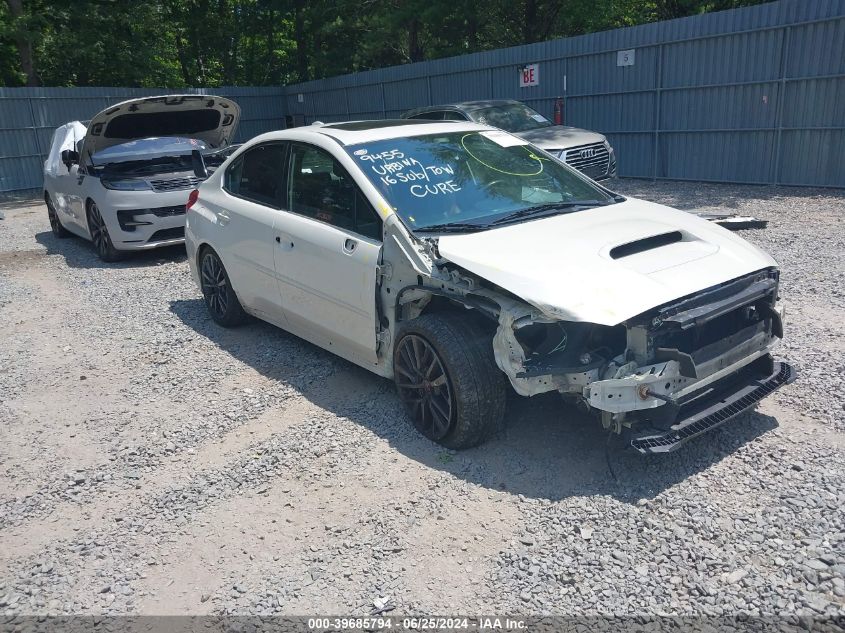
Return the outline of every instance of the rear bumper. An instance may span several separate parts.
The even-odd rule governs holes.
[[[796,377],[796,371],[787,363],[774,361],[768,353],[751,363],[740,371],[706,387],[702,392],[695,393],[673,409],[674,419],[669,425],[663,424],[663,429],[629,428],[626,438],[633,449],[643,454],[662,453],[674,451],[686,442],[724,424],[755,405],[761,400],[781,387],[794,381]]]

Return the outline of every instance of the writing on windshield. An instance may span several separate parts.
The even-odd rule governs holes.
[[[454,193],[462,189],[454,180],[455,171],[453,166],[442,164],[424,164],[414,157],[408,157],[401,151],[397,149],[392,149],[376,154],[368,154],[366,150],[357,150],[355,153],[363,163],[369,163],[370,170],[388,187],[400,184],[408,184],[408,190],[411,195],[420,198],[424,198],[429,195],[434,195]]]
[[[413,228],[463,223],[488,222],[526,208],[546,204],[566,204],[581,200],[610,200],[602,190],[560,163],[522,140],[500,131],[490,130],[440,134],[380,141],[352,146],[347,149],[368,179],[375,185],[403,219]]]

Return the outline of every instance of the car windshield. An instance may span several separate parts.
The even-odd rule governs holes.
[[[497,127],[512,133],[517,133],[551,126],[553,124],[548,119],[531,108],[520,103],[513,103],[483,108],[469,113],[470,117],[475,121],[482,124]]]
[[[137,139],[109,147],[95,154],[92,159],[96,171],[118,172],[125,175],[140,175],[192,169],[191,156],[192,150],[208,151],[205,143],[202,140],[178,137],[152,137],[154,138]]]
[[[454,132],[357,144],[346,148],[366,176],[380,191],[410,228],[420,230],[460,229],[465,230],[481,229],[512,220],[525,219],[534,214],[573,212],[585,208],[615,203],[616,199],[607,192],[519,138],[501,131]]]
[[[142,160],[165,156],[178,156],[186,154],[190,155],[193,150],[206,150],[205,142],[195,139],[176,137],[152,137],[154,138],[137,139],[109,147],[95,154],[92,158],[95,165],[99,165],[134,160]]]

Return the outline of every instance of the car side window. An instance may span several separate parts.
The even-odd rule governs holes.
[[[287,201],[289,210],[380,241],[382,231],[381,220],[348,173],[332,155],[318,147],[302,144],[293,144],[289,165]]]
[[[445,111],[443,114],[443,120],[450,121],[467,121],[468,119],[463,113],[456,111]]]
[[[444,111],[430,111],[428,112],[424,112],[408,118],[412,119],[437,120],[443,120],[444,115]]]
[[[224,177],[224,189],[234,195],[262,204],[280,208],[283,198],[283,169],[286,147],[284,143],[266,143],[249,149],[240,156],[228,167]]]

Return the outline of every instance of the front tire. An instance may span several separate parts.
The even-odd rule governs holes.
[[[240,303],[234,291],[224,266],[217,253],[208,246],[202,252],[200,256],[199,267],[201,287],[206,306],[210,315],[215,322],[224,327],[232,327],[242,324],[247,320],[247,316]]]
[[[61,223],[60,219],[49,195],[50,194],[45,194],[45,201],[48,212],[48,217],[54,236],[60,239],[63,239],[71,236],[71,234]]]
[[[108,232],[108,229],[96,204],[92,201],[89,205],[87,216],[90,235],[96,251],[100,259],[105,262],[110,263],[118,261],[123,258],[121,252],[115,248]]]
[[[450,449],[464,449],[480,444],[495,430],[500,428],[504,415],[506,395],[504,378],[494,361],[491,337],[463,314],[430,314],[404,323],[399,328],[394,349],[394,379],[398,392],[415,427],[428,438]]]

